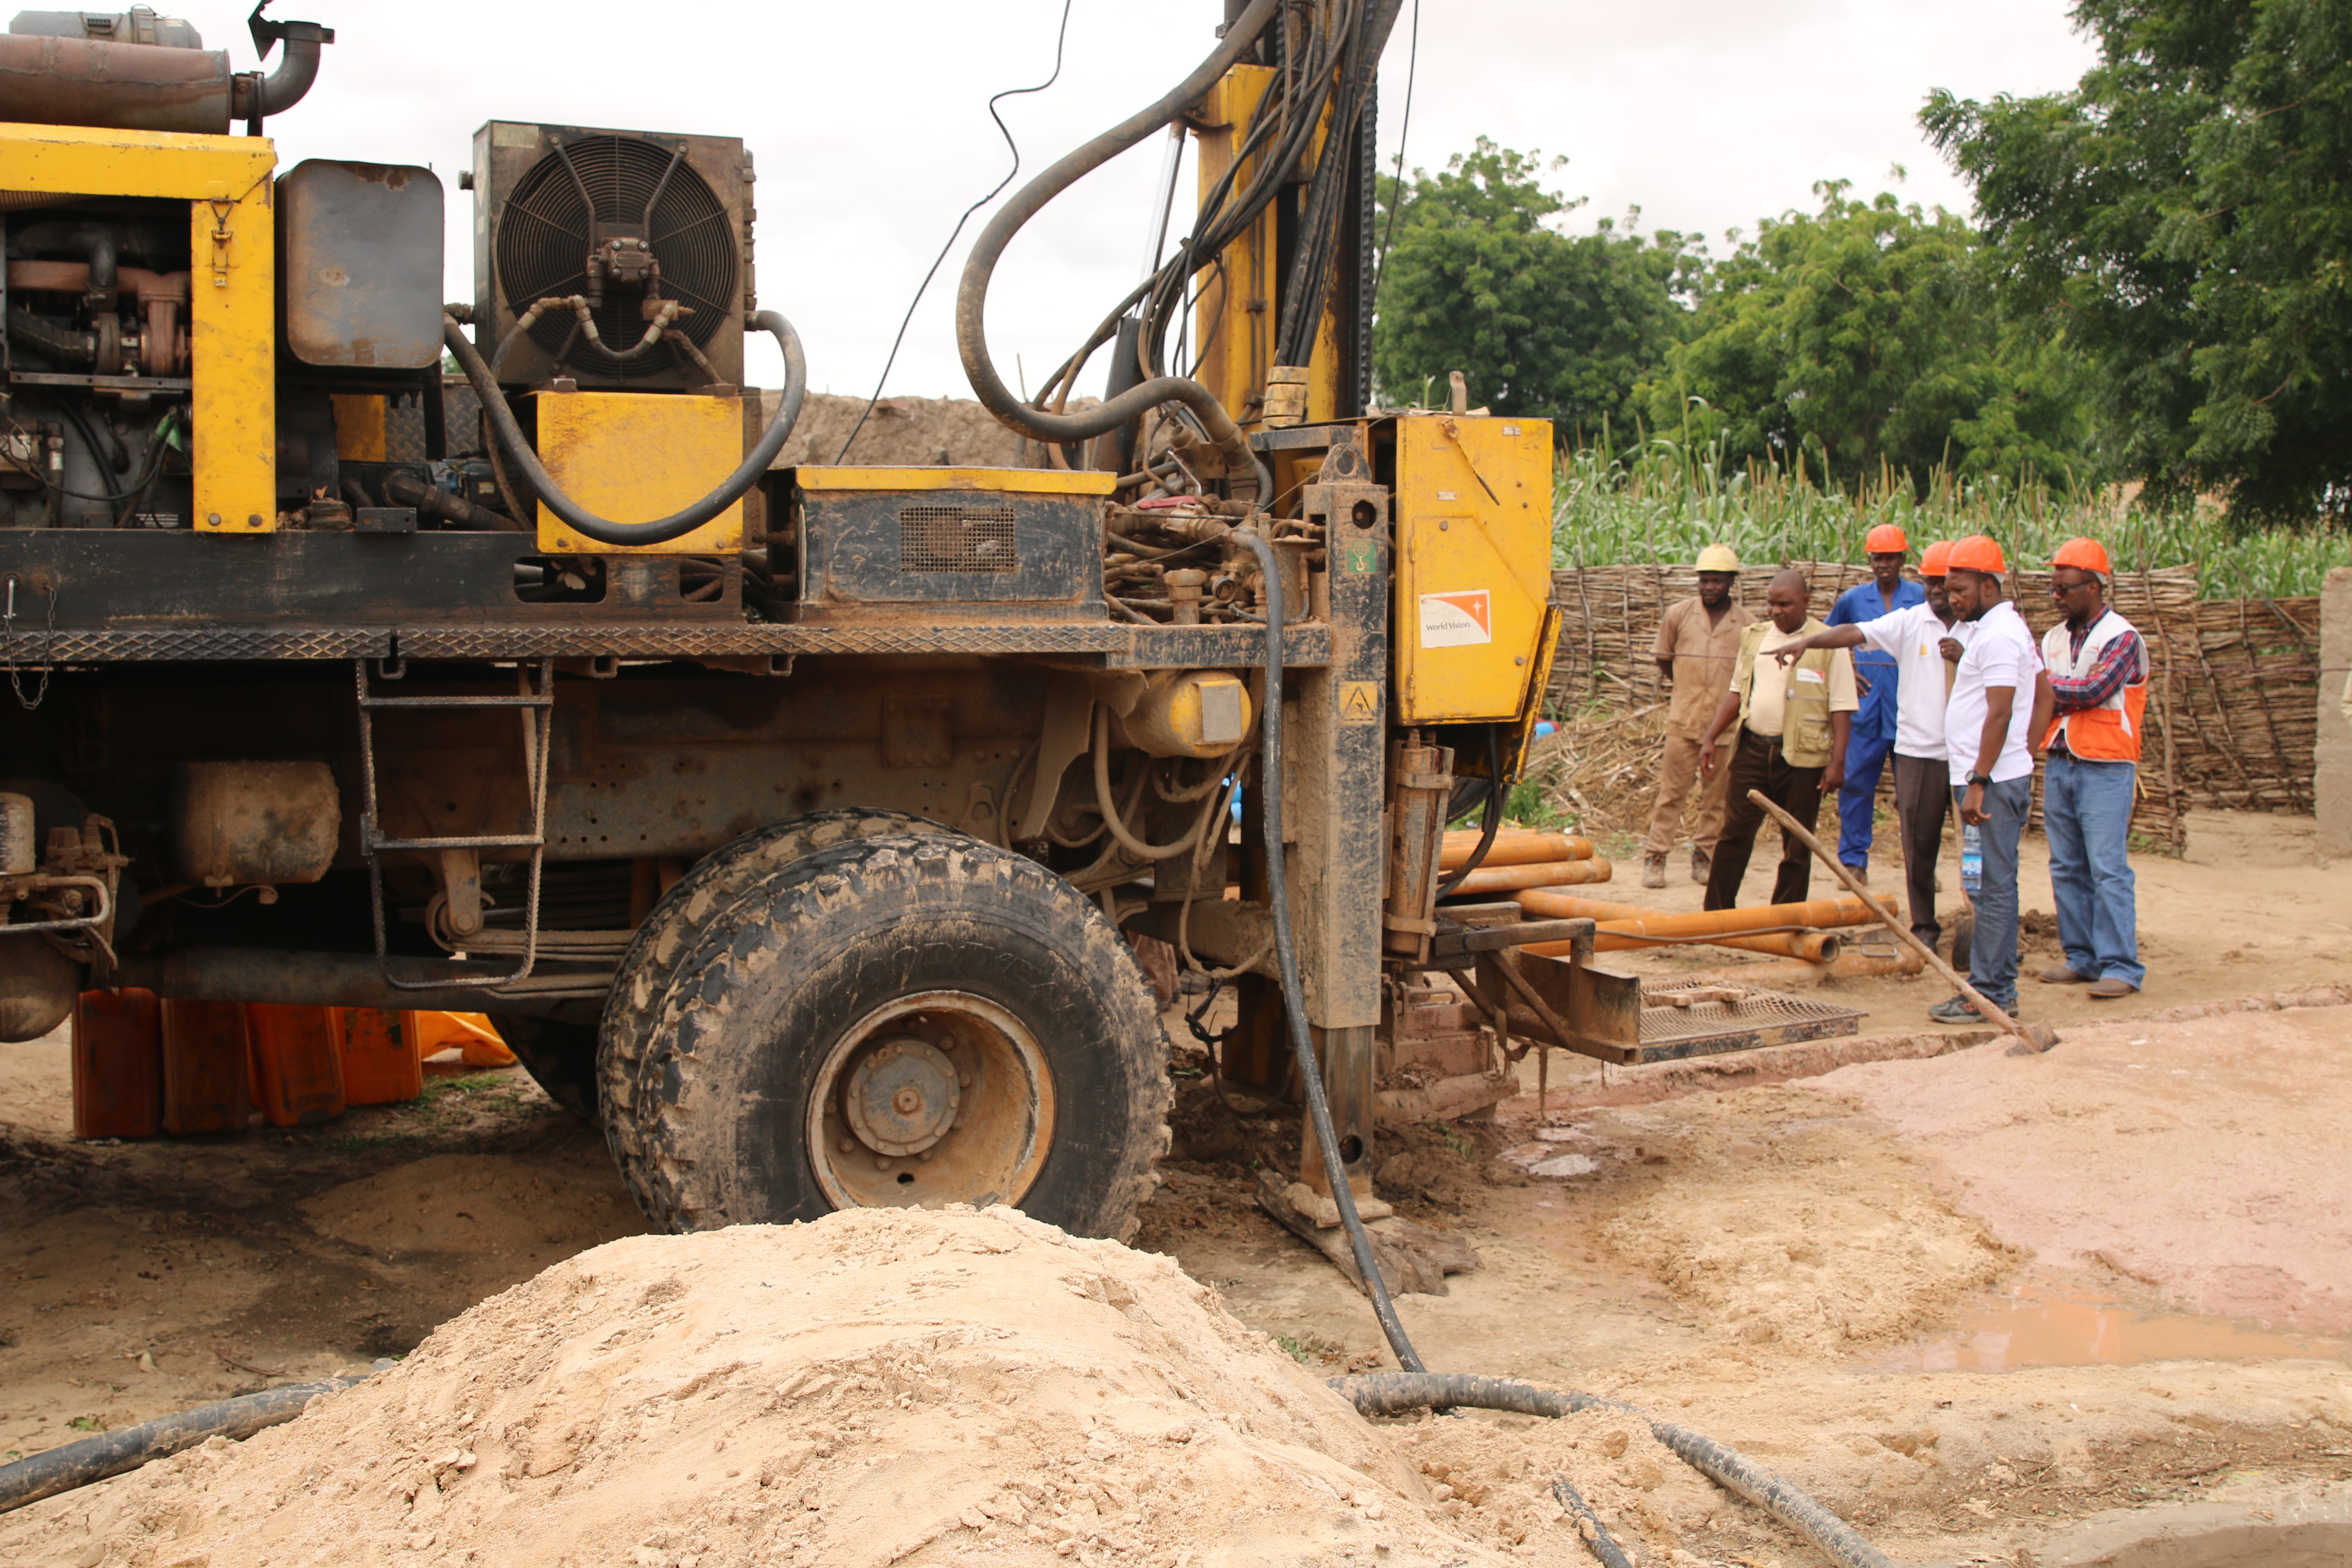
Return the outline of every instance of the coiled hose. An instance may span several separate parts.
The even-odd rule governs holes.
[[[197,1407],[57,1447],[0,1468],[0,1513],[135,1469],[217,1436],[237,1441],[299,1415],[312,1399],[363,1382],[366,1373],[278,1387]],[[387,1360],[375,1362],[372,1371],[383,1371],[394,1363]]]
[[[1003,383],[988,352],[984,322],[986,300],[994,268],[1013,238],[1036,213],[1078,179],[1163,128],[1192,107],[1252,46],[1282,5],[1284,0],[1253,0],[1243,15],[1227,27],[1219,47],[1173,89],[1122,122],[1086,142],[1040,174],[1004,205],[975,240],[960,282],[956,309],[956,335],[962,364],[979,399],[1002,424],[1031,439],[1052,445],[1079,442],[1108,433],[1167,403],[1181,403],[1192,411],[1227,461],[1229,484],[1269,502],[1274,493],[1269,472],[1233,417],[1208,388],[1186,376],[1154,377],[1081,414],[1053,414],[1029,405]]]
[[[1654,1418],[1629,1405],[1581,1393],[1546,1390],[1524,1382],[1464,1373],[1373,1373],[1330,1380],[1329,1384],[1366,1415],[1400,1414],[1425,1408],[1476,1407],[1554,1418],[1593,1408],[1622,1413],[1644,1422],[1656,1438],[1703,1476],[1759,1507],[1797,1531],[1844,1568],[1892,1568],[1888,1560],[1853,1529],[1795,1486],[1726,1446],[1685,1427]]]
[[[489,368],[452,314],[444,314],[444,342],[475,390],[499,447],[520,472],[524,486],[571,530],[596,542],[627,546],[658,545],[681,538],[740,500],[769,468],[796,424],[806,395],[807,374],[802,346],[793,325],[778,312],[761,310],[751,323],[775,338],[784,354],[785,380],[777,412],[757,444],[737,469],[705,497],[669,516],[640,523],[617,523],[589,513],[557,486],[523,435]]]

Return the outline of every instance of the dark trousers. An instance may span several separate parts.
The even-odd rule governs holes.
[[[1936,885],[1945,823],[1951,807],[1948,762],[1943,758],[1920,758],[1896,753],[1894,757],[1895,795],[1906,865],[1906,887],[1910,930],[1932,949],[1941,933],[1936,910]]]
[[[1729,765],[1728,797],[1723,828],[1716,847],[1703,908],[1709,910],[1738,907],[1739,891],[1765,813],[1747,797],[1750,790],[1759,791],[1811,831],[1820,812],[1822,768],[1794,768],[1784,758],[1781,737],[1759,736],[1742,727]],[[1799,839],[1783,831],[1782,852],[1771,903],[1804,902],[1809,892],[1812,854]]]

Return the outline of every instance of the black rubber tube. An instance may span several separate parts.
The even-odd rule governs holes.
[[[54,360],[79,365],[91,365],[96,360],[96,337],[61,327],[20,308],[9,306],[5,319],[8,337]]]
[[[1415,1374],[1425,1370],[1397,1314],[1358,1211],[1339,1152],[1326,1091],[1308,1026],[1289,910],[1282,831],[1283,763],[1282,754],[1283,597],[1278,563],[1272,545],[1255,533],[1237,529],[1229,537],[1253,551],[1261,570],[1265,622],[1261,756],[1261,814],[1278,973],[1291,1041],[1328,1181],[1381,1330],[1401,1365]]]
[[[1591,1531],[1587,1546],[1606,1568],[1634,1568],[1633,1562],[1591,1505],[1563,1475],[1555,1474],[1550,1484],[1555,1498],[1576,1517],[1580,1525]]]
[[[0,1513],[137,1468],[219,1436],[236,1441],[299,1415],[313,1398],[357,1384],[364,1376],[346,1376],[278,1387],[201,1406],[61,1447],[0,1467]]]
[[[524,486],[570,529],[590,540],[607,544],[645,546],[668,542],[691,532],[739,500],[768,469],[795,426],[806,395],[807,374],[801,343],[791,323],[775,311],[760,311],[752,324],[775,337],[785,357],[785,382],[777,413],[758,443],[736,470],[704,498],[668,516],[639,523],[617,523],[588,512],[557,486],[530,447],[488,368],[453,315],[444,314],[445,342],[476,391],[494,438],[519,470]]]
[[[1659,1441],[1704,1476],[1761,1508],[1801,1535],[1844,1568],[1893,1568],[1888,1560],[1848,1525],[1798,1488],[1724,1445],[1687,1428],[1650,1416],[1633,1405],[1578,1392],[1548,1390],[1524,1382],[1459,1373],[1374,1373],[1328,1381],[1365,1415],[1402,1414],[1419,1409],[1470,1406],[1554,1418],[1587,1409],[1616,1411],[1643,1421]]]
[[[980,401],[1004,425],[1028,438],[1050,445],[1080,442],[1108,433],[1169,402],[1182,403],[1195,413],[1227,459],[1229,479],[1237,484],[1255,482],[1257,497],[1271,500],[1271,477],[1232,416],[1208,388],[1187,377],[1156,376],[1080,415],[1055,415],[1032,407],[1003,383],[990,356],[985,337],[985,305],[994,267],[1015,235],[1049,202],[1086,174],[1166,126],[1197,101],[1252,47],[1284,0],[1254,0],[1240,20],[1228,28],[1220,47],[1173,89],[1112,129],[1094,137],[1044,171],[1008,201],[976,238],[961,276],[956,307],[956,338],[965,371]]]
[[[1434,897],[1441,900],[1451,895],[1485,861],[1496,840],[1506,811],[1498,724],[1487,725],[1487,747],[1489,769],[1487,799],[1482,820],[1482,837],[1463,866],[1439,886]]]

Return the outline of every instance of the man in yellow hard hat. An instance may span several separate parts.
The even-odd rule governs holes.
[[[1754,617],[1733,600],[1740,563],[1731,547],[1715,543],[1700,552],[1697,561],[1697,594],[1669,605],[1662,620],[1653,655],[1672,693],[1654,807],[1646,842],[1643,886],[1655,889],[1666,886],[1665,863],[1676,842],[1686,799],[1697,783],[1701,797],[1692,836],[1691,878],[1703,885],[1709,877],[1712,855],[1723,825],[1729,778],[1727,769],[1708,781],[1699,781],[1698,760],[1701,742],[1736,663],[1741,633]]]
[[[2063,543],[2053,558],[2053,593],[2065,618],[2044,634],[2040,649],[2048,678],[2032,731],[2047,755],[2042,810],[2058,925],[2065,963],[2039,973],[2043,984],[2089,984],[2088,995],[2103,1000],[2129,996],[2139,989],[2146,974],[2137,949],[2135,879],[2126,851],[2147,692],[2148,665],[2143,639],[2133,626],[2105,603],[2112,570],[2106,552],[2096,541],[2077,537]]]

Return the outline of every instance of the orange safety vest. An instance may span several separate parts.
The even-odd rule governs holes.
[[[2097,707],[2055,717],[2041,745],[2045,752],[2063,732],[2070,753],[2082,760],[2137,762],[2140,758],[2143,717],[2147,696],[2145,644],[2141,680],[2121,688]],[[2053,679],[2083,679],[2095,667],[2103,651],[2117,638],[2134,633],[2135,627],[2116,611],[2107,608],[2084,638],[2079,654],[2074,649],[2068,626],[2063,620],[2045,634],[2042,643],[2043,661]]]

